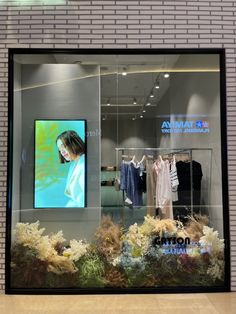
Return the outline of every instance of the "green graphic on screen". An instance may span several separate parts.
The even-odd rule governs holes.
[[[82,208],[85,207],[86,191],[85,187],[86,165],[86,136],[86,120],[35,120],[35,174],[34,197],[34,208],[63,208],[67,207],[71,208],[78,207]]]

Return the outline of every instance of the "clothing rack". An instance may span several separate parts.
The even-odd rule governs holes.
[[[209,151],[210,153],[210,184],[208,192],[208,201],[210,198],[211,183],[212,171],[212,153],[213,149],[211,148],[155,148],[135,148],[131,148],[119,147],[114,149],[117,151],[116,157],[117,167],[119,158],[118,153],[121,152],[123,156],[126,152],[134,151],[147,152],[147,154],[151,152],[166,152],[166,154],[180,154],[185,152],[189,152],[190,162],[191,163],[192,163],[193,157],[193,152],[196,151]],[[191,194],[191,214],[192,216],[194,212],[193,203],[193,187],[192,185],[193,183],[191,179],[191,184],[190,188]],[[190,171],[190,176],[192,179],[193,175],[192,170],[192,166],[191,164]]]

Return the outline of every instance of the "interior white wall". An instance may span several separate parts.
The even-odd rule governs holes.
[[[100,112],[99,67],[95,66],[85,66],[69,64],[46,64],[42,65],[21,65],[21,84],[16,84],[15,88],[19,88],[15,102],[14,131],[14,168],[18,176],[17,180],[13,188],[13,202],[14,206],[13,210],[18,209],[20,200],[20,217],[16,217],[13,226],[17,221],[26,222],[34,222],[39,220],[41,226],[46,228],[46,233],[55,232],[62,230],[66,239],[69,240],[74,238],[90,240],[99,224],[101,215],[100,200],[100,157],[100,136],[99,132],[100,128]],[[87,119],[87,125],[87,208],[38,209],[33,209],[34,179],[34,119]]]
[[[116,120],[108,120],[102,121],[101,127],[102,133],[101,149],[102,157],[102,166],[112,166],[116,165],[116,163],[121,161],[122,150],[118,152],[114,149],[117,147],[124,148],[151,148],[156,147],[156,126],[155,119],[142,119],[138,118],[133,121],[130,116],[130,119],[118,119],[118,124]],[[138,149],[135,153],[137,159],[141,159],[144,151]],[[124,153],[132,155],[134,152],[125,150]]]
[[[174,148],[212,148],[212,160],[210,157],[209,152],[205,151],[193,152],[193,159],[201,163],[203,172],[202,185],[202,202],[210,206],[208,207],[210,219],[210,223],[215,229],[219,231],[221,238],[223,235],[223,220],[222,197],[221,151],[220,116],[220,80],[219,73],[179,73],[171,74],[170,81],[170,88],[169,92],[170,98],[171,121],[192,120],[208,120],[211,133],[198,133],[188,134],[190,133],[171,134],[170,139],[170,145]],[[210,188],[210,193],[207,192]]]

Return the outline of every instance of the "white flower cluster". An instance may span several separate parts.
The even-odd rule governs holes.
[[[222,260],[216,259],[218,258],[214,258],[212,259],[211,260],[211,264],[208,269],[207,272],[212,278],[216,280],[217,279],[221,280],[223,279],[224,269],[224,261]]]
[[[224,241],[223,239],[219,239],[218,231],[214,231],[213,228],[207,227],[209,226],[204,226],[203,229],[203,234],[205,234],[201,237],[199,242],[202,247],[205,248],[210,251],[209,253],[213,255],[219,253],[219,252],[223,252],[224,248]]]
[[[17,223],[15,231],[15,243],[21,245],[26,246],[32,249],[36,252],[36,257],[43,261],[47,261],[48,265],[48,270],[57,274],[60,274],[68,272],[72,273],[78,271],[74,264],[74,261],[77,261],[80,257],[86,253],[89,245],[85,244],[81,241],[74,240],[70,241],[70,248],[64,250],[63,256],[58,254],[56,247],[66,241],[63,236],[62,230],[55,234],[45,235],[44,237],[43,232],[46,230],[43,228],[39,229],[39,221],[33,223]]]
[[[118,266],[120,264],[121,260],[121,256],[119,256],[114,259],[113,260],[111,263],[114,267]]]
[[[135,224],[131,225],[129,228],[125,238],[130,245],[132,246],[140,249],[142,254],[144,254],[148,248],[149,244],[149,237],[143,234],[139,226],[138,226],[136,222]]]
[[[203,234],[204,234],[200,239],[199,243],[201,244],[202,249],[204,252],[208,252],[210,255],[210,265],[207,270],[207,274],[209,274],[214,280],[218,279],[221,280],[223,279],[224,269],[224,260],[221,259],[218,255],[218,253],[222,253],[224,250],[224,241],[223,239],[219,239],[219,236],[218,231],[214,231],[213,228],[207,227],[209,226],[204,226],[203,229]]]
[[[59,255],[55,249],[55,246],[64,242],[63,234],[61,230],[58,233],[47,236],[42,235],[46,228],[39,229],[39,221],[33,223],[17,223],[15,231],[15,242],[17,243],[35,250],[37,253],[37,257],[41,260],[47,260],[53,256]]]
[[[82,240],[78,241],[74,239],[70,241],[70,248],[64,250],[63,255],[64,256],[68,257],[70,260],[77,262],[75,261],[78,261],[80,257],[87,253],[87,250],[89,246],[89,245],[85,243],[84,244]]]

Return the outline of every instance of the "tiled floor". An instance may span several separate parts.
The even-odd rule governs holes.
[[[57,313],[68,314],[78,314],[89,313],[94,314],[101,313],[106,314],[121,313],[150,314],[148,313],[163,314],[167,314],[171,313],[178,314],[236,314],[236,292],[234,293],[188,294],[169,294],[135,295],[68,295],[66,296],[52,295],[43,296],[39,295],[35,296],[23,295],[0,295],[0,314],[48,314],[53,314]]]

